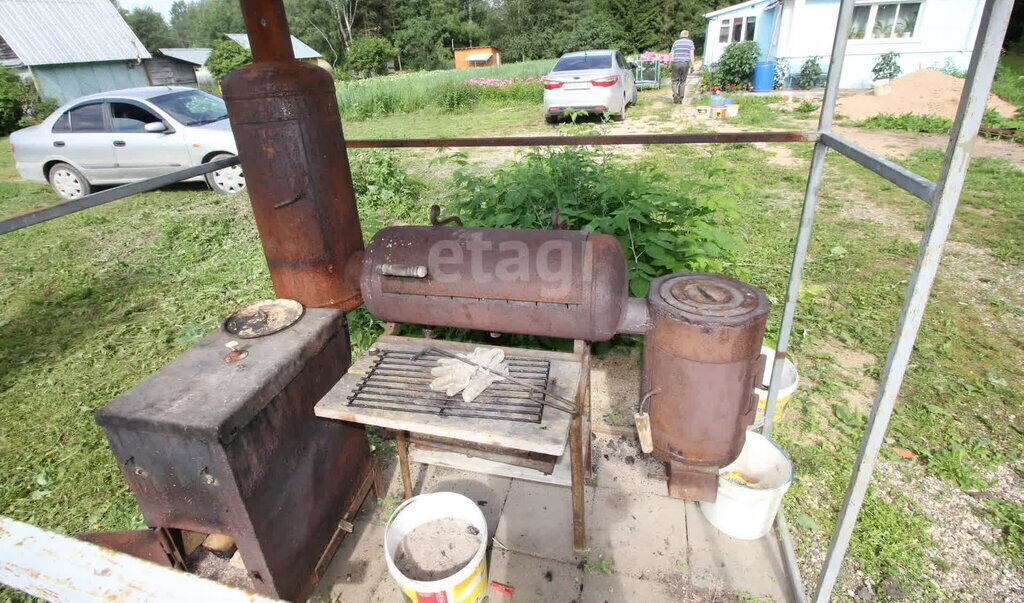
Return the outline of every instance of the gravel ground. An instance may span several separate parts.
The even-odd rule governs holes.
[[[982,505],[975,497],[935,477],[927,475],[924,468],[916,463],[897,464],[882,460],[876,470],[876,479],[898,485],[934,522],[929,531],[936,544],[927,553],[951,565],[949,571],[921,578],[930,580],[948,597],[954,600],[1001,601],[1024,602],[1024,573],[988,550],[999,539],[999,531],[978,515]],[[991,474],[998,484],[991,489],[975,494],[982,499],[991,496],[1020,501],[1024,495],[1024,485],[1009,467],[1005,467]]]

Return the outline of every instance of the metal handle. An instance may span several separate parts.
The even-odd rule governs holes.
[[[63,147],[67,144],[63,141],[58,140],[53,142],[53,146],[56,147]]]
[[[384,276],[415,278],[425,278],[428,273],[427,267],[422,265],[409,265],[385,263],[378,266],[378,272]]]
[[[638,407],[638,413],[643,414],[646,412],[644,407],[648,402],[651,397],[661,391],[661,387],[657,387],[645,393],[642,397]]]
[[[126,145],[125,141],[121,140],[116,140],[113,142],[113,146],[118,147],[125,147]]]

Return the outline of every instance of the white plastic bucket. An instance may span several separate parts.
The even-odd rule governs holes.
[[[467,603],[478,600],[483,596],[487,583],[487,572],[485,554],[489,536],[485,517],[479,507],[469,498],[455,492],[436,492],[416,496],[407,500],[397,507],[386,525],[384,539],[385,560],[389,571],[412,603]],[[433,581],[419,581],[406,577],[395,565],[394,556],[406,535],[416,528],[431,521],[452,518],[465,521],[477,528],[480,534],[480,547],[470,561],[456,573],[444,579]]]
[[[781,385],[778,395],[773,421],[779,420],[783,410],[799,384],[799,376],[796,365],[787,357],[784,362],[781,378]],[[761,353],[766,356],[766,360],[761,387],[755,387],[755,392],[758,396],[758,403],[752,428],[760,428],[764,423],[764,418],[766,410],[768,388],[774,363],[775,349],[767,346],[762,346]]]
[[[738,458],[732,463],[720,470],[717,499],[714,503],[700,502],[701,511],[711,524],[724,533],[737,539],[752,540],[760,538],[769,532],[782,500],[792,481],[793,467],[788,457],[775,443],[756,432],[747,431],[745,443]],[[736,472],[746,480],[749,485],[740,484],[725,478],[730,472]]]

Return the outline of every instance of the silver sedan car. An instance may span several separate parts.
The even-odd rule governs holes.
[[[627,106],[636,103],[637,97],[633,67],[618,50],[592,50],[566,53],[559,58],[549,74],[542,79],[544,90],[544,109],[546,120],[550,123],[556,122],[560,117],[576,113],[600,114],[609,113],[618,121],[624,119]]]
[[[61,198],[69,200],[89,194],[94,185],[115,185],[146,179],[237,154],[237,150],[223,100],[204,91],[183,87],[147,87],[106,92],[83,97],[61,107],[41,123],[12,133],[10,139],[18,173],[29,182],[48,183]],[[236,193],[245,190],[245,181],[240,165],[207,174],[205,178],[212,190],[222,193]],[[191,180],[203,180],[202,175]]]

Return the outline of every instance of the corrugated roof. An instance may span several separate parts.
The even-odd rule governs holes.
[[[322,55],[315,50],[304,43],[293,35],[291,35],[293,50],[296,59],[322,58]],[[224,34],[230,39],[237,43],[247,50],[251,50],[250,42],[246,34]]]
[[[109,0],[0,0],[0,33],[25,65],[59,64],[149,58],[150,55]]]
[[[485,61],[489,60],[493,53],[491,52],[483,52],[479,53],[473,53],[466,56],[465,59],[466,61],[471,62]]]
[[[210,48],[161,48],[157,51],[162,55],[173,58],[199,66],[203,66],[212,51]]]
[[[703,15],[704,19],[709,19],[717,17],[735,10],[746,8],[767,1],[765,0],[747,0],[747,1],[713,11]]]

